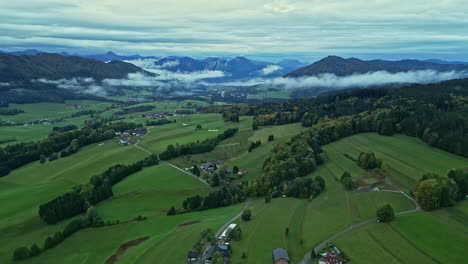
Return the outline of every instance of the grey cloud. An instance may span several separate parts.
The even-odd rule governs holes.
[[[57,88],[71,90],[78,93],[90,94],[100,96],[104,96],[108,94],[105,88],[101,86],[96,84],[95,80],[92,78],[82,78],[78,77],[78,78],[67,79],[51,80],[43,78],[38,79],[33,81],[48,84],[56,85]]]
[[[422,70],[418,71],[411,71],[407,72],[391,73],[384,71],[380,71],[363,74],[357,74],[343,77],[339,77],[333,74],[323,74],[318,76],[298,78],[284,78],[262,79],[253,79],[243,82],[239,81],[222,83],[222,85],[235,86],[249,86],[261,84],[271,85],[288,89],[313,88],[319,87],[321,88],[340,89],[362,87],[378,86],[395,83],[419,83],[423,84],[434,83],[452,79],[463,78],[468,77],[467,72],[455,72],[457,71],[440,72],[432,70]]]

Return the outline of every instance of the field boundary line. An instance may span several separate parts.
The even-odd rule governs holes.
[[[168,165],[178,170],[183,173],[195,178],[206,185],[209,186],[209,185],[206,181],[195,175],[170,163],[167,161],[161,161]],[[142,141],[140,140],[139,140],[133,145],[137,148],[151,155],[154,154],[154,153],[140,146],[139,143]],[[148,130],[148,132],[146,135],[150,133],[150,129],[154,127],[150,127]]]

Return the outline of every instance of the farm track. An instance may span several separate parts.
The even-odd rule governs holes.
[[[334,240],[344,234],[348,232],[363,226],[367,224],[372,223],[377,221],[377,218],[374,218],[370,219],[355,225],[352,225],[346,229],[334,235],[321,243],[313,249],[316,252],[320,251],[320,250],[330,242]],[[410,200],[415,204],[415,209],[401,212],[395,213],[395,216],[403,215],[422,211],[420,207],[414,199],[402,191],[385,190],[381,190],[377,192],[390,192],[399,193],[401,194]],[[307,264],[311,263],[311,251],[308,251],[303,258],[299,263],[300,264]]]
[[[206,181],[195,175],[170,163],[167,161],[161,161],[168,165],[190,176],[195,178],[205,184],[209,186],[209,185]],[[140,146],[139,143],[140,143],[142,139],[139,139],[134,145],[137,148],[151,155],[156,153],[154,153]],[[144,136],[148,135],[153,127],[148,128],[148,133]]]

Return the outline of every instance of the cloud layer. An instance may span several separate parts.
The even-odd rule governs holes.
[[[99,82],[91,78],[79,78],[52,80],[42,78],[34,81],[37,82],[54,85],[58,88],[71,90],[75,92],[103,96],[107,95],[112,91],[123,87],[140,88],[150,88],[153,92],[165,93],[165,95],[186,95],[193,94],[192,90],[199,85],[199,81],[209,79],[224,77],[224,73],[220,71],[202,71],[187,73],[170,72],[162,68],[168,68],[155,65],[155,59],[148,59],[146,60],[139,60],[127,61],[146,70],[155,74],[155,76],[151,76],[140,73],[132,73],[128,74],[127,78],[121,79],[105,79]]]
[[[388,84],[399,83],[418,83],[422,84],[435,83],[447,80],[468,77],[468,73],[452,71],[444,72],[440,72],[432,70],[420,70],[418,71],[411,71],[407,72],[391,73],[384,71],[380,71],[363,74],[357,74],[343,77],[339,77],[333,74],[324,74],[317,76],[298,78],[284,78],[262,79],[253,79],[246,81],[241,81],[227,82],[216,85],[239,86],[249,86],[263,84],[281,87],[288,89],[317,88],[341,89],[363,87],[380,86]]]
[[[124,54],[140,53],[144,55],[167,55],[182,54],[203,56],[242,55],[272,56],[276,54],[286,54],[307,60],[331,54],[346,56],[363,55],[370,57],[399,56],[468,59],[468,37],[466,33],[468,22],[465,9],[466,0],[381,0],[377,1],[357,0],[227,0],[220,1],[208,0],[137,0],[133,1],[123,0],[40,0],[24,0],[20,1],[0,1],[0,49],[14,50],[28,48],[39,48],[50,51],[90,49],[97,50],[111,50]]]

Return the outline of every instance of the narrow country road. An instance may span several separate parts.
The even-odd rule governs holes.
[[[244,209],[238,214],[232,218],[227,222],[216,232],[215,237],[218,238],[224,229],[230,224],[242,215],[243,211],[249,206],[250,202],[251,201],[247,200]]]
[[[199,177],[189,172],[174,165],[166,161],[161,161],[168,165],[186,174],[195,178],[205,184],[209,186],[209,185],[206,181]],[[151,154],[155,154],[154,153],[140,146],[139,143],[140,143],[142,139],[140,140],[139,140],[133,145],[137,148],[151,155]],[[148,133],[145,135],[140,138],[142,138],[150,133],[152,127],[148,128]]]
[[[370,219],[355,225],[352,225],[346,229],[336,234],[324,241],[314,248],[314,251],[317,252],[319,251],[330,242],[334,240],[340,236],[350,231],[370,223],[378,221],[377,220],[377,218],[373,218],[371,219]],[[390,192],[399,193],[401,194],[410,200],[415,204],[415,209],[401,212],[395,213],[396,216],[401,215],[413,213],[422,211],[418,203],[411,197],[402,191],[384,190],[380,190],[376,192]],[[311,251],[310,251],[305,254],[303,258],[299,263],[300,264],[309,264],[311,261]]]

